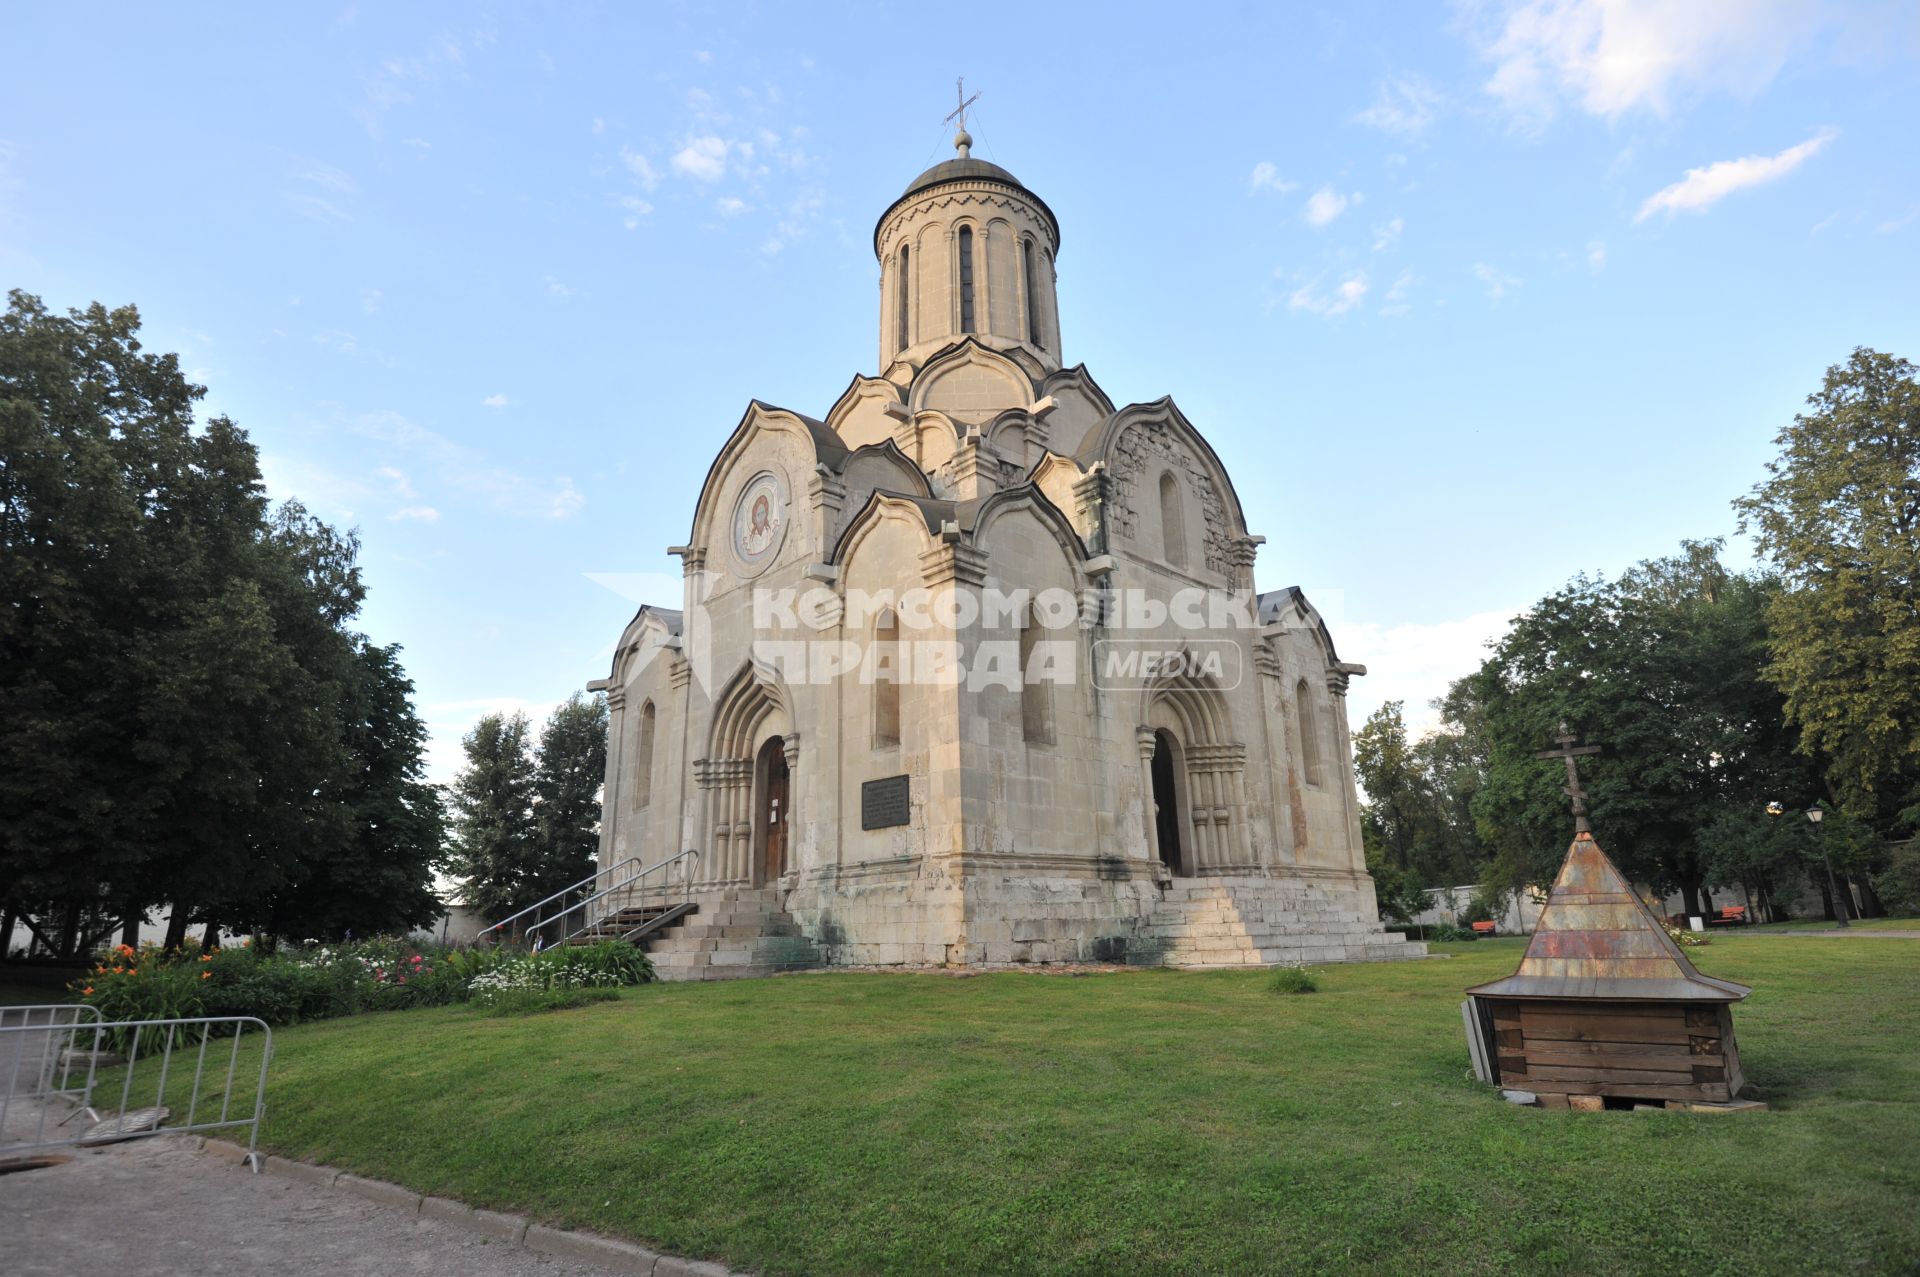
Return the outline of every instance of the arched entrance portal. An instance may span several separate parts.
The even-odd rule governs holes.
[[[760,884],[772,884],[785,872],[787,864],[788,830],[791,818],[790,771],[783,737],[773,736],[762,745],[756,762],[759,784],[755,787],[762,796],[759,824],[763,830],[760,851],[755,867]]]
[[[1181,825],[1177,776],[1180,770],[1177,760],[1178,745],[1167,730],[1161,729],[1154,732],[1154,746],[1151,762],[1152,795],[1154,806],[1156,836],[1159,858],[1172,874],[1183,875],[1182,858]]]

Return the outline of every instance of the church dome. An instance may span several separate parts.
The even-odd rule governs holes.
[[[1054,271],[1060,236],[1057,219],[1047,204],[1004,167],[971,156],[972,136],[962,127],[953,139],[957,155],[918,174],[880,216],[874,230],[874,250],[882,266],[881,367],[903,358],[914,363],[966,337],[997,348],[1024,347],[1049,370],[1061,367]]]
[[[981,179],[996,180],[1025,189],[1015,176],[1005,169],[990,162],[969,157],[946,160],[929,168],[907,185],[902,198],[925,188],[942,182],[966,179]]]

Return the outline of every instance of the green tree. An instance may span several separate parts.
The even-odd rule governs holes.
[[[352,840],[357,770],[366,766],[344,715],[366,648],[348,626],[365,595],[355,563],[357,543],[291,505],[269,513],[252,442],[226,417],[196,424],[195,407],[205,391],[184,379],[174,356],[143,353],[133,307],[50,313],[37,298],[12,292],[0,329],[0,722],[0,900],[55,951],[70,954],[163,901],[176,905],[170,941],[179,942],[190,920],[232,928],[262,926]],[[392,892],[402,914],[418,914],[425,872],[408,869],[413,893]],[[364,853],[388,856],[384,825]]]
[[[398,662],[398,647],[355,642],[341,701],[345,748],[350,763],[334,795],[347,818],[330,854],[302,861],[295,881],[274,900],[268,927],[278,935],[337,938],[349,932],[362,936],[401,931],[431,923],[445,908],[431,888],[432,875],[443,854],[444,818],[438,789],[424,779],[427,732],[412,703],[413,685]]]
[[[1800,730],[1802,750],[1825,758],[1831,797],[1856,818],[1884,823],[1901,802],[1914,803],[1920,771],[1920,378],[1909,361],[1863,347],[1828,371],[1821,388],[1775,440],[1782,450],[1752,494],[1735,502],[1741,521],[1787,585],[1771,600],[1768,676],[1784,691],[1786,719]]]
[[[541,879],[548,895],[591,874],[598,849],[601,814],[600,795],[606,770],[608,713],[605,697],[597,693],[589,697],[577,692],[555,709],[542,729],[534,780],[538,836],[542,847]]]
[[[1582,765],[1582,776],[1599,839],[1629,874],[1662,890],[1678,888],[1695,911],[1711,875],[1699,836],[1726,808],[1757,812],[1780,795],[1803,792],[1808,768],[1784,723],[1779,693],[1764,678],[1767,604],[1778,585],[1768,578],[1731,575],[1718,561],[1719,542],[1684,543],[1680,555],[1639,564],[1615,583],[1581,577],[1522,616],[1460,693],[1482,707],[1490,748],[1486,782],[1473,801],[1482,837],[1529,882],[1550,881],[1572,831],[1562,770],[1534,759],[1564,721],[1609,752]]]
[[[466,762],[451,787],[449,798],[453,816],[453,838],[449,863],[464,885],[466,900],[486,917],[499,920],[537,902],[553,891],[543,867],[544,851],[535,814],[535,767],[530,752],[530,727],[524,713],[486,715],[463,740]]]
[[[1462,723],[1450,719],[1417,741],[1409,741],[1401,702],[1387,702],[1370,717],[1354,738],[1356,774],[1365,793],[1362,820],[1363,840],[1378,862],[1409,876],[1414,886],[1452,886],[1477,880],[1488,854],[1474,827],[1470,804],[1483,776],[1475,747]]]
[[[1438,810],[1425,773],[1409,743],[1403,715],[1404,701],[1388,701],[1371,714],[1353,739],[1356,776],[1367,797],[1363,810],[1363,832],[1378,846],[1388,862],[1403,872],[1412,867],[1417,849],[1431,838]]]

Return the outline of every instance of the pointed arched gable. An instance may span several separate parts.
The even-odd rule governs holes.
[[[850,453],[842,441],[821,421],[754,400],[712,463],[697,502],[689,544],[717,555],[724,554],[731,535],[727,525],[735,501],[746,484],[765,471],[776,475],[785,499],[787,527],[774,560],[784,560],[821,544],[826,536],[806,498],[812,473],[820,464],[838,472]]]
[[[1053,537],[1077,576],[1087,557],[1085,545],[1071,521],[1036,484],[1028,482],[995,493],[980,503],[974,514],[968,534],[975,545],[985,546],[994,523],[1010,514],[1023,511],[1029,512]]]
[[[917,373],[909,390],[908,403],[911,411],[935,410],[964,423],[980,426],[1008,408],[1028,408],[1036,399],[1034,377],[1019,360],[969,339],[945,349],[928,360]]]
[[[1049,432],[1049,446],[1056,451],[1070,455],[1077,452],[1089,436],[1114,414],[1115,409],[1111,401],[1082,364],[1055,373],[1046,378],[1040,387],[1041,401],[1052,399],[1053,407],[1046,417]]]
[[[893,437],[895,429],[907,414],[899,387],[885,378],[856,376],[826,415],[825,424],[850,448],[880,443]]]
[[[1322,616],[1296,585],[1260,594],[1257,599],[1258,617],[1263,628],[1278,626],[1289,632],[1305,634],[1317,649],[1329,671],[1342,669],[1359,670],[1364,667],[1344,665],[1336,651],[1328,628]]]
[[[1169,472],[1184,477],[1185,490],[1198,505],[1202,541],[1191,558],[1211,572],[1229,576],[1234,569],[1233,546],[1247,535],[1243,512],[1231,479],[1210,445],[1168,397],[1150,403],[1130,405],[1114,414],[1083,443],[1075,458],[1084,469],[1104,463],[1112,480],[1107,523],[1111,534],[1125,543],[1158,544],[1148,531],[1158,520],[1157,494],[1160,478]]]
[[[829,564],[844,566],[851,563],[864,542],[883,525],[896,522],[911,527],[928,549],[944,524],[956,519],[953,502],[936,499],[908,497],[876,490],[852,517],[837,538],[826,560]],[[915,582],[900,582],[904,587]]]
[[[613,687],[630,687],[671,650],[677,647],[683,624],[683,614],[678,610],[643,604],[624,630],[617,644],[611,666],[609,684]]]

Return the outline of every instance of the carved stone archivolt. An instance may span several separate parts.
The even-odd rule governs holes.
[[[1234,536],[1221,496],[1206,466],[1168,430],[1138,423],[1125,431],[1113,445],[1110,527],[1124,537],[1136,541],[1144,502],[1142,490],[1152,491],[1161,470],[1168,470],[1179,478],[1189,497],[1198,503],[1204,519],[1204,557],[1208,570],[1230,575],[1235,562]]]
[[[923,198],[903,210],[888,227],[879,247],[883,259],[894,250],[903,232],[922,219],[936,212],[974,208],[1002,210],[1020,215],[1042,225],[1049,225],[1049,219],[1027,202],[1009,195],[971,190],[956,190],[951,193],[938,193],[937,187],[923,193]]]

